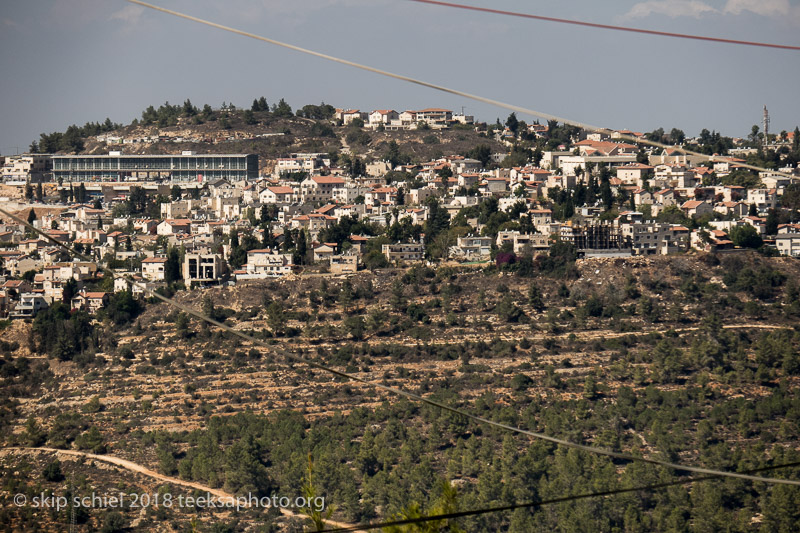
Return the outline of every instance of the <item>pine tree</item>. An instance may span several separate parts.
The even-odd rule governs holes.
[[[282,247],[284,254],[291,250],[294,246],[294,242],[292,237],[292,233],[290,230],[286,229],[283,233],[284,238]]]
[[[345,312],[349,312],[349,307],[353,300],[353,289],[351,284],[349,280],[345,280],[342,285],[339,296],[339,301],[343,308],[344,308]]]
[[[532,283],[529,288],[528,293],[528,302],[534,310],[539,311],[543,310],[545,307],[542,296],[541,292],[537,285]]]
[[[165,281],[169,284],[182,279],[180,256],[179,251],[174,247],[169,250],[167,257],[167,261],[165,265]]]
[[[307,251],[307,247],[306,236],[304,230],[300,229],[298,235],[297,239],[297,243],[293,259],[294,259],[294,264],[305,264],[306,260]]]

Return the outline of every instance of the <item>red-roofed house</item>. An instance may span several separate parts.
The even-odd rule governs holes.
[[[675,194],[673,190],[668,188],[659,191],[653,194],[653,198],[654,202],[661,205],[665,207],[667,206],[676,205],[676,201]]]
[[[259,193],[259,201],[264,204],[290,203],[295,201],[295,191],[292,187],[286,186],[269,186]]]
[[[624,184],[643,186],[643,179],[648,172],[652,172],[654,167],[639,163],[631,163],[629,164],[617,167],[617,176]]]
[[[737,218],[745,215],[748,213],[749,209],[748,205],[743,202],[719,202],[714,205],[714,211],[718,212],[724,215],[732,215]]]
[[[157,235],[171,235],[180,233],[187,234],[191,233],[191,221],[188,219],[167,219],[157,225]]]
[[[399,114],[393,110],[374,110],[369,115],[369,126],[373,128],[377,128],[382,125],[387,126],[391,124],[392,120],[399,120]]]
[[[165,278],[165,266],[167,262],[167,259],[162,257],[153,257],[142,260],[141,266],[142,268],[142,277],[150,281],[163,281]]]
[[[73,298],[71,304],[73,309],[85,310],[90,314],[94,314],[108,304],[109,298],[108,293],[104,292],[87,292],[83,291]]]
[[[291,219],[290,226],[293,229],[305,229],[311,232],[313,238],[315,238],[318,231],[336,223],[336,218],[331,216],[315,213],[309,213],[311,214],[295,216]]]
[[[393,187],[379,187],[369,191],[364,195],[366,204],[370,204],[386,202],[393,204],[395,203],[397,192],[397,188]]]
[[[302,199],[303,203],[328,202],[332,197],[333,189],[344,185],[345,181],[343,178],[334,176],[311,176],[302,181],[300,187]]]
[[[425,122],[431,126],[446,126],[452,119],[452,111],[450,110],[438,108],[428,108],[426,109],[416,111],[416,120],[419,122]]]
[[[712,206],[704,201],[691,200],[684,203],[680,208],[686,215],[690,217],[695,216],[702,216],[709,213],[713,211]]]

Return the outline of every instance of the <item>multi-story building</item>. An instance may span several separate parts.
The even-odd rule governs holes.
[[[659,249],[670,245],[673,240],[673,232],[670,224],[650,223],[635,222],[633,223],[624,223],[620,224],[620,236],[623,241],[625,247],[629,247],[633,249],[635,253],[644,255],[657,253]]]
[[[14,309],[9,315],[10,318],[33,318],[41,311],[47,309],[50,305],[49,299],[37,293],[25,293],[20,295],[19,301]]]
[[[616,167],[616,175],[624,184],[631,185],[635,185],[641,188],[644,184],[644,178],[653,171],[654,167],[636,162]]]
[[[457,245],[450,248],[449,255],[452,257],[467,259],[486,259],[490,257],[492,241],[491,237],[485,237],[468,235],[457,239]]]
[[[332,255],[330,258],[330,272],[334,274],[356,273],[358,269],[358,256],[355,254],[349,254],[347,255]]]
[[[390,125],[393,120],[399,120],[399,114],[393,110],[375,110],[369,114],[369,125],[373,128],[377,128],[382,125],[386,126]]]
[[[161,257],[153,257],[142,260],[141,266],[142,270],[142,277],[147,280],[152,281],[163,281],[165,278],[165,267],[168,259]]]
[[[83,310],[93,315],[98,311],[108,305],[109,299],[108,293],[104,292],[96,292],[82,291],[72,299],[71,304],[72,308],[75,309]]]
[[[2,180],[5,182],[43,182],[48,176],[52,167],[52,154],[23,154],[21,155],[5,156],[5,162],[2,167]]]
[[[167,202],[160,204],[162,218],[171,219],[178,219],[188,217],[192,209],[192,200],[179,200],[177,201]]]
[[[292,187],[286,186],[269,186],[259,193],[259,201],[263,204],[279,204],[290,203],[295,200],[295,191]]]
[[[761,212],[777,207],[778,197],[776,189],[751,189],[747,191],[747,200],[748,204],[755,204],[757,209]]]
[[[186,253],[184,258],[183,269],[183,275],[184,281],[188,287],[192,282],[201,283],[214,283],[220,280],[224,272],[224,262],[221,254],[211,253]]]
[[[111,152],[107,155],[52,155],[53,179],[66,181],[110,181],[155,180],[167,179],[175,181],[204,181],[222,179],[237,181],[248,179],[258,179],[258,156],[254,154],[208,154],[198,155],[193,152],[184,152],[180,155],[124,155],[120,152]]]
[[[507,242],[511,243],[514,254],[520,254],[528,250],[532,251],[539,250],[544,250],[549,248],[549,237],[547,234],[527,233],[523,233],[515,230],[513,231],[502,231],[498,232],[496,243],[498,247],[502,247]]]
[[[298,172],[303,172],[312,173],[316,170],[325,167],[330,166],[330,158],[327,154],[315,153],[297,153],[288,158],[279,158],[276,163],[273,174],[276,178],[280,178],[283,174]]]
[[[359,196],[363,196],[372,189],[365,186],[352,183],[348,183],[341,186],[336,187],[332,189],[331,200],[336,202],[345,204],[354,202]]]
[[[413,243],[405,244],[398,243],[396,244],[386,244],[382,245],[382,252],[389,262],[393,263],[396,261],[400,262],[421,261],[424,256],[424,244]]]
[[[293,264],[292,254],[281,254],[269,249],[256,249],[247,252],[247,262],[245,266],[246,272],[242,274],[237,273],[237,279],[255,279],[271,277],[279,277],[291,273]]]
[[[344,178],[333,176],[311,176],[302,181],[300,186],[303,203],[327,202],[332,198],[333,190],[343,186],[345,182]]]
[[[451,110],[436,108],[428,108],[426,109],[415,111],[417,122],[424,122],[431,126],[436,126],[440,127],[447,126],[453,119],[453,115]]]
[[[800,234],[784,233],[776,236],[775,243],[778,250],[783,255],[794,257],[800,257]]]

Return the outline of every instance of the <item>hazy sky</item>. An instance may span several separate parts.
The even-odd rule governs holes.
[[[763,105],[769,106],[773,131],[790,130],[800,123],[800,52],[717,44],[582,28],[432,6],[401,0],[151,0],[163,6],[265,36],[480,95],[604,127],[640,130],[677,127],[694,136],[704,127],[734,136],[746,136],[752,124],[760,124]],[[136,6],[121,0],[3,0],[0,18],[0,154],[23,150],[42,132],[62,131],[70,124],[105,120],[127,123],[148,106],[190,99],[196,105],[232,102],[241,108],[263,94],[271,104],[283,96],[293,108],[324,101],[335,106],[362,109],[444,107],[473,114],[480,120],[506,119],[507,111],[328,62]],[[606,1],[464,0],[473,5],[596,22],[800,46],[800,5],[797,0],[702,0]]]

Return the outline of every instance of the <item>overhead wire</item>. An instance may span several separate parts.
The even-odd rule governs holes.
[[[574,443],[493,421],[409,392],[369,381],[364,379],[291,354],[283,354],[287,359],[340,377],[358,382],[465,417],[474,421],[568,447],[623,460],[645,462],[681,471],[712,474],[704,477],[639,487],[584,494],[494,508],[466,511],[326,531],[352,531],[446,519],[489,513],[638,491],[649,490],[725,477],[737,478],[765,483],[799,485],[797,481],[749,475],[755,472],[797,465],[796,463],[740,472],[727,472],[666,462]],[[597,127],[549,114],[452,89],[406,76],[396,74],[228,27],[136,0],[126,1],[231,32],[360,69],[515,111],[565,123],[588,130],[611,133],[609,129]],[[754,46],[800,50],[799,47],[705,37],[612,26],[502,11],[428,0],[411,0],[418,2],[556,22],[624,31]],[[148,295],[251,343],[270,349],[268,345],[257,339],[234,329],[172,299],[139,285]],[[706,160],[730,161],[730,158],[714,158],[704,154],[637,137],[618,135],[621,139],[666,149],[675,148],[688,155],[694,155]],[[22,224],[73,255],[89,261],[94,259],[79,253],[0,207],[0,212]],[[135,280],[101,264],[101,269],[116,279],[120,278],[131,284],[139,284]],[[737,162],[740,167],[761,171],[766,171],[793,177],[789,174]]]
[[[242,36],[250,38],[337,63],[432,89],[499,107],[516,112],[568,124],[579,128],[609,135],[615,135],[618,139],[668,150],[676,150],[682,154],[694,156],[705,161],[732,163],[739,167],[791,178],[796,177],[789,173],[748,164],[723,156],[712,156],[684,148],[617,132],[607,128],[600,127],[489,98],[388,71],[294,45],[227,26],[187,14],[137,0],[124,0],[131,3]]]
[[[679,464],[576,443],[544,434],[520,428],[486,418],[400,388],[392,387],[357,376],[290,353],[283,353],[284,357],[290,361],[332,374],[339,377],[379,389],[385,392],[434,407],[498,429],[524,435],[567,447],[624,461],[636,461],[661,466],[675,470],[728,477],[760,482],[800,486],[800,481],[761,477],[745,474]],[[115,279],[124,279],[127,283],[136,285],[150,296],[242,339],[271,351],[272,347],[263,341],[216,320],[190,307],[150,289],[146,285],[118,272],[114,269],[100,263],[99,267]],[[94,262],[93,258],[80,253],[2,207],[0,213],[23,225],[57,246],[85,261]]]
[[[560,18],[496,9],[435,0],[411,0],[409,1],[444,7],[529,19],[541,21],[607,30],[637,33],[665,37],[695,40],[718,43],[788,50],[800,51],[800,46],[770,43],[696,35],[645,29],[641,28],[596,23],[571,19]]]
[[[425,523],[435,521],[446,520],[515,510],[519,509],[540,507],[554,504],[593,498],[604,497],[633,492],[648,492],[670,487],[718,479],[721,476],[704,476],[640,486],[579,494],[524,503],[502,506],[451,512],[405,519],[400,519],[356,525],[345,527],[321,530],[320,533],[327,533],[357,531],[364,531],[389,527]],[[794,467],[800,465],[800,461],[784,464],[743,471],[750,473]]]

